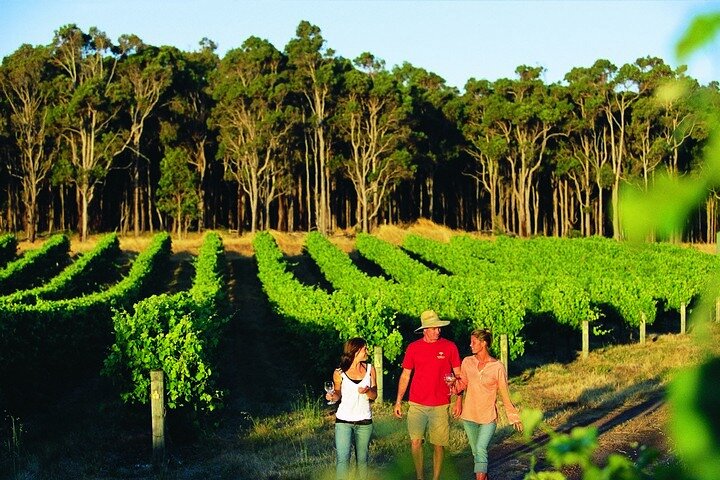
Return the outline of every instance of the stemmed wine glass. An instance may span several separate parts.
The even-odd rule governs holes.
[[[453,372],[448,372],[450,373],[446,373],[443,375],[443,379],[448,386],[449,387],[449,391],[448,395],[452,395],[452,386],[455,382],[456,378]]]
[[[325,381],[324,384],[324,389],[327,393],[331,394],[334,393],[334,382],[332,381]],[[326,403],[329,405],[337,403],[336,401],[331,400]]]

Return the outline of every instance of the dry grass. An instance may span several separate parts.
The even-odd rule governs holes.
[[[383,240],[396,245],[401,245],[408,234],[417,234],[437,241],[448,242],[451,237],[466,232],[451,229],[426,219],[421,219],[409,225],[380,225],[372,234]]]
[[[718,254],[718,248],[717,244],[713,243],[683,243],[681,246],[694,248],[704,253],[711,254]]]
[[[705,353],[691,335],[673,335],[662,335],[645,345],[621,345],[592,352],[585,361],[577,361],[568,365],[550,364],[534,370],[527,371],[513,380],[513,389],[520,404],[550,413],[548,420],[553,424],[559,425],[569,416],[576,416],[589,409],[595,415],[598,409],[607,409],[644,400],[649,396],[662,391],[672,373],[685,366],[699,362]],[[717,341],[713,353],[720,354]],[[720,337],[716,327],[713,335]]]
[[[454,230],[426,219],[420,219],[413,223],[405,225],[380,225],[371,233],[379,238],[395,245],[401,245],[408,234],[412,233],[443,242],[448,242],[453,236],[464,234],[486,239],[493,239],[494,237],[483,233]],[[248,232],[238,235],[235,231],[220,230],[226,250],[245,256],[252,256],[252,241],[254,234]],[[291,257],[302,253],[306,232],[289,232],[271,231],[282,251]],[[189,232],[181,238],[173,237],[173,250],[177,252],[187,252],[195,256],[205,234],[196,232]],[[329,235],[330,240],[346,253],[355,250],[355,229],[339,229]],[[120,235],[120,243],[123,250],[134,252],[142,251],[149,244],[152,234],[146,232],[137,237],[133,235]],[[77,234],[70,234],[72,254],[88,252],[104,234],[92,234],[85,242],[81,242]],[[717,246],[713,243],[686,243],[681,246],[693,248],[705,253],[713,254],[717,253]],[[18,252],[36,248],[48,237],[39,237],[34,243],[22,240],[18,242]]]

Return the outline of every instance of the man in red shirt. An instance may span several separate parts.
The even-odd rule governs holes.
[[[402,364],[403,370],[399,379],[398,390],[394,411],[395,417],[402,418],[401,403],[408,386],[410,385],[408,417],[407,422],[413,460],[418,480],[423,480],[423,457],[422,444],[427,430],[429,442],[433,445],[433,480],[439,480],[444,456],[444,447],[449,444],[449,424],[448,413],[450,401],[450,389],[443,377],[451,372],[459,375],[461,362],[457,346],[451,341],[440,337],[441,327],[448,325],[450,321],[440,320],[435,311],[429,310],[421,314],[421,325],[415,332],[422,332],[423,337],[408,345]],[[460,402],[456,402],[456,409],[461,408]],[[456,416],[460,415],[460,411],[452,413]]]

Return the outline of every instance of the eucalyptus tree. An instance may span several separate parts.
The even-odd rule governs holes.
[[[215,170],[215,130],[207,124],[214,104],[208,83],[212,72],[218,67],[219,59],[216,53],[217,45],[207,38],[203,38],[197,51],[185,52],[172,47],[164,48],[164,53],[170,57],[168,64],[172,66],[172,74],[171,83],[165,91],[158,113],[160,121],[160,141],[165,148],[181,147],[187,153],[186,158],[198,176],[197,188],[198,208],[198,231],[203,230],[207,222],[206,216],[210,186],[207,179]]]
[[[466,83],[463,99],[464,107],[461,121],[462,129],[466,142],[466,150],[474,161],[466,174],[475,179],[489,197],[489,205],[490,227],[493,232],[505,231],[502,213],[502,184],[505,180],[504,166],[502,159],[508,154],[509,144],[496,123],[492,121],[492,117],[484,115],[493,91],[493,86],[489,80],[477,80],[473,78]]]
[[[539,173],[545,162],[549,144],[552,138],[562,134],[557,125],[570,109],[569,103],[551,95],[551,90],[540,78],[543,68],[521,66],[516,69],[519,78],[515,80],[501,79],[495,82],[494,91],[489,101],[486,111],[493,128],[497,128],[509,147],[503,159],[509,175],[510,187],[514,209],[513,219],[517,222],[516,232],[523,237],[538,232],[538,207],[539,188],[537,184]]]
[[[455,87],[450,87],[443,78],[436,74],[406,62],[393,68],[393,74],[398,80],[406,104],[411,109],[408,120],[411,131],[408,141],[408,150],[412,157],[412,162],[415,167],[415,178],[405,203],[416,205],[416,211],[411,212],[413,217],[425,217],[435,220],[441,219],[438,206],[445,202],[436,200],[436,190],[440,196],[445,191],[456,189],[456,185],[448,185],[445,189],[436,179],[444,174],[449,177],[454,176],[459,169],[455,165],[462,149],[463,137],[458,121],[459,93]]]
[[[35,241],[38,222],[38,197],[41,190],[47,183],[58,150],[53,131],[55,124],[53,118],[54,96],[51,84],[50,50],[43,46],[34,47],[26,44],[4,59],[0,71],[0,86],[8,111],[8,129],[14,139],[17,155],[13,155],[15,161],[9,161],[7,166],[10,174],[20,180],[22,187],[22,201],[24,209],[24,225],[27,238],[31,243]]]
[[[300,95],[304,120],[306,124],[304,138],[305,188],[309,230],[314,226],[323,233],[327,233],[331,227],[330,192],[331,168],[330,162],[333,152],[333,141],[331,129],[331,120],[334,115],[334,100],[339,82],[342,76],[338,74],[339,62],[334,58],[335,52],[331,49],[325,47],[325,41],[321,34],[320,28],[305,21],[301,21],[296,30],[296,36],[287,43],[285,50],[292,71],[292,88]]]
[[[384,61],[375,58],[372,54],[365,52],[353,61],[357,68],[349,71],[345,77],[346,96],[340,101],[337,123],[349,145],[349,157],[343,163],[346,174],[353,184],[357,198],[357,218],[362,231],[369,232],[376,224],[377,217],[390,188],[401,180],[410,176],[412,172],[409,155],[403,144],[410,131],[406,123],[408,113],[396,80],[384,67]]]
[[[685,67],[680,67],[675,72],[675,76],[672,82],[660,85],[658,93],[654,97],[659,106],[659,137],[665,141],[667,154],[666,162],[668,170],[675,174],[680,173],[681,169],[685,170],[689,165],[681,165],[681,155],[688,143],[704,142],[707,138],[706,129],[703,124],[701,109],[709,106],[714,102],[706,101],[702,107],[696,107],[690,99],[696,98],[701,89],[697,81],[687,76],[685,72]],[[662,93],[669,88],[676,88],[680,88],[687,94],[683,96],[675,96]]]
[[[158,201],[158,209],[173,218],[173,225],[172,229],[178,237],[182,237],[183,233],[187,233],[191,222],[198,217],[197,174],[190,169],[187,150],[179,148],[168,148],[161,162],[161,173],[158,185],[157,195]]]
[[[281,193],[282,179],[290,174],[288,164],[279,154],[283,149],[293,125],[293,109],[285,102],[289,90],[286,67],[286,57],[266,40],[250,36],[240,48],[231,50],[224,56],[211,80],[213,97],[217,103],[212,114],[211,122],[219,131],[219,155],[223,160],[226,178],[235,181],[238,187],[238,203],[243,194],[247,195],[251,216],[251,228],[253,232],[260,226],[259,210],[262,201],[266,208],[265,223],[268,215],[270,202]]]
[[[629,180],[637,180],[642,184],[642,188],[647,191],[655,170],[670,153],[669,144],[662,134],[661,118],[663,113],[663,106],[656,96],[658,88],[675,80],[678,74],[659,58],[647,57],[636,60],[636,83],[641,86],[642,93],[633,106],[631,118],[628,124],[628,149],[631,159],[628,163]]]
[[[566,125],[567,140],[566,144],[569,160],[573,163],[568,166],[567,174],[574,183],[581,212],[581,233],[587,236],[594,234],[604,235],[604,203],[603,196],[604,190],[608,187],[609,163],[609,152],[606,140],[609,127],[603,114],[611,86],[610,77],[615,68],[608,60],[601,59],[596,61],[591,67],[577,67],[570,70],[565,76],[569,98],[573,107]]]
[[[55,34],[52,46],[52,62],[60,71],[57,81],[60,98],[59,104],[62,127],[62,139],[68,151],[67,159],[72,169],[70,180],[75,186],[80,220],[80,236],[83,241],[87,238],[89,205],[95,196],[96,188],[103,182],[117,155],[123,151],[130,141],[130,137],[118,124],[123,105],[112,101],[112,91],[118,86],[117,65],[123,53],[104,33],[92,26],[87,34],[72,24],[61,27]]]
[[[140,234],[142,213],[141,206],[142,185],[141,172],[145,173],[144,182],[148,189],[145,201],[148,206],[148,223],[152,229],[152,201],[150,171],[150,159],[142,151],[142,138],[148,118],[153,114],[161,98],[171,79],[171,67],[168,63],[168,56],[164,50],[144,44],[141,39],[134,35],[122,35],[119,40],[121,50],[127,55],[118,65],[117,74],[118,85],[111,92],[114,99],[119,103],[124,105],[127,118],[127,134],[133,160],[131,165],[132,185],[133,224],[135,237]],[[144,169],[140,159],[144,160]]]
[[[624,65],[614,72],[611,81],[612,89],[608,91],[603,111],[608,127],[606,140],[610,154],[610,164],[612,168],[613,178],[611,190],[611,201],[613,238],[622,239],[621,221],[618,208],[620,187],[628,171],[632,159],[628,159],[629,130],[628,126],[631,120],[632,109],[635,103],[646,94],[650,87],[649,83],[643,81],[641,74],[643,60],[639,59],[636,63]]]

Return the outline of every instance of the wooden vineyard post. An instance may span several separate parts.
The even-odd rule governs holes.
[[[641,313],[641,320],[639,328],[639,338],[640,344],[645,344],[646,342],[646,317],[645,312]]]
[[[162,370],[154,370],[150,372],[151,381],[150,390],[152,433],[153,461],[154,466],[158,466],[164,461],[165,453],[165,440],[164,436],[165,430],[164,419],[165,415],[164,406],[164,374]]]
[[[376,345],[373,350],[373,361],[376,373],[377,389],[377,395],[376,402],[381,403],[383,402],[383,358],[382,347]]]
[[[500,353],[501,361],[505,367],[506,377],[508,374],[509,365],[508,354],[509,350],[508,345],[508,334],[500,334]]]
[[[680,333],[685,335],[686,331],[686,325],[687,311],[686,304],[682,302],[680,309]]]
[[[589,321],[582,321],[582,352],[581,359],[587,359],[589,355]]]

